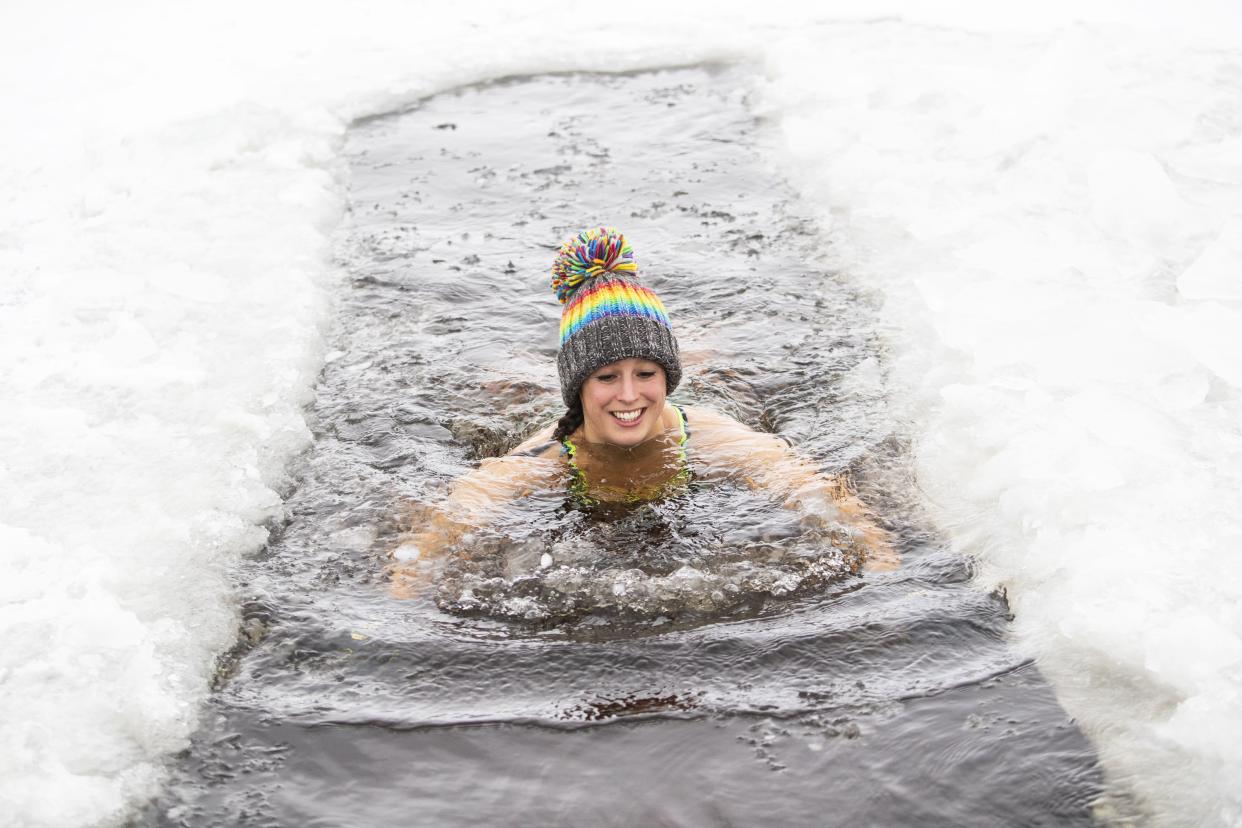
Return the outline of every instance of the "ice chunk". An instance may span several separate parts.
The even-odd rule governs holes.
[[[1159,161],[1149,153],[1126,149],[1115,148],[1100,153],[1087,166],[1087,175],[1090,191],[1092,220],[1108,234],[1139,244],[1161,244],[1183,228],[1188,208]]]
[[[1177,286],[1181,295],[1190,299],[1242,300],[1242,218],[1233,218],[1227,223],[1213,242],[1207,246],[1195,261],[1177,278]]]
[[[1242,667],[1242,636],[1196,609],[1182,609],[1175,617],[1163,619],[1147,635],[1147,653],[1145,661],[1147,668],[1167,682],[1191,695],[1232,669]]]
[[[407,541],[397,546],[393,553],[393,558],[399,561],[405,562],[418,560],[421,556],[421,551],[419,547],[411,541]]]
[[[1212,372],[1236,388],[1242,389],[1242,314],[1214,302],[1208,302],[1188,310],[1182,321],[1181,332],[1191,351]]]

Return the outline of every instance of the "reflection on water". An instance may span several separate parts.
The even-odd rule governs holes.
[[[832,250],[771,166],[766,130],[745,105],[750,77],[740,69],[693,68],[628,76],[552,76],[471,87],[356,126],[346,147],[354,177],[339,259],[351,278],[339,300],[339,326],[310,418],[317,437],[268,549],[240,572],[243,627],[197,736],[166,794],[141,820],[153,825],[600,825],[859,824],[979,825],[1089,823],[1100,785],[1093,753],[1034,668],[1006,645],[1006,602],[971,587],[967,563],[945,551],[911,506],[907,467],[880,395],[882,372],[868,304],[832,268]],[[560,240],[593,221],[621,226],[634,243],[642,272],[668,306],[687,361],[680,401],[717,407],[754,426],[782,433],[829,472],[850,472],[897,537],[904,564],[894,573],[859,572],[851,543],[742,488],[706,483],[662,502],[606,513],[567,509],[560,494],[518,502],[506,519],[472,537],[430,591],[410,601],[391,597],[383,570],[408,501],[429,502],[478,458],[502,453],[560,414],[554,364],[559,308],[547,287],[547,269]]]

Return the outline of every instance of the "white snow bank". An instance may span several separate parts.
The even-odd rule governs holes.
[[[330,170],[340,123],[300,120],[256,106],[235,106],[228,111],[153,130],[104,121],[98,133],[82,130],[68,156],[53,113],[29,112],[7,155],[25,162],[4,167],[0,301],[0,397],[0,544],[6,572],[0,587],[0,738],[0,809],[20,826],[81,824],[115,816],[155,789],[162,755],[184,746],[206,688],[214,656],[232,642],[236,628],[226,572],[238,554],[263,543],[262,521],[279,514],[282,463],[308,439],[300,411],[318,368],[319,328],[325,316],[326,235],[337,223],[339,193]]]
[[[1242,824],[1242,602],[1242,512],[1236,507],[1242,487],[1242,124],[1242,54],[1190,46],[1146,32],[1075,27],[1054,34],[989,36],[891,23],[838,29],[833,50],[790,40],[771,59],[771,107],[780,113],[805,189],[824,204],[824,218],[843,245],[841,266],[881,290],[890,331],[892,386],[915,432],[921,484],[935,514],[959,548],[980,558],[984,579],[1007,587],[1021,645],[1036,653],[1064,703],[1096,740],[1112,777],[1132,785],[1160,824]]]
[[[349,120],[459,84],[526,71],[628,68],[737,57],[768,61],[772,112],[782,120],[799,166],[795,179],[823,204],[848,269],[885,290],[897,389],[905,388],[926,487],[961,548],[980,554],[991,578],[1008,583],[1026,645],[1036,649],[1111,765],[1166,812],[1237,819],[1238,669],[1238,521],[1225,502],[1238,481],[1238,232],[1242,136],[1237,55],[1202,48],[1236,36],[1237,10],[1229,3],[1027,7],[1016,21],[996,4],[884,2],[832,4],[631,3],[614,17],[548,0],[518,4],[458,2],[447,12],[412,3],[6,4],[0,16],[0,400],[0,637],[0,813],[17,826],[114,822],[157,789],[164,755],[185,745],[217,654],[234,636],[228,569],[266,539],[261,523],[279,513],[283,463],[308,439],[300,413],[319,366],[330,285],[329,243],[343,200],[336,150]],[[1152,43],[1117,22],[1128,17],[1163,34]],[[1081,18],[1104,28],[1061,27]]]

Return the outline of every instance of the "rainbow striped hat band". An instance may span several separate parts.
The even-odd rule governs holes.
[[[664,367],[669,393],[677,386],[681,377],[679,351],[664,305],[655,293],[638,282],[633,250],[622,234],[613,227],[592,227],[567,240],[561,247],[552,267],[552,287],[563,306],[558,363],[562,395],[566,405],[572,405],[577,399],[582,384],[593,372],[610,363],[633,357],[653,360]]]

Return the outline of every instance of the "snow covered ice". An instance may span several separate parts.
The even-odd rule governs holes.
[[[1133,790],[1156,824],[1242,825],[1242,561],[1242,161],[1242,11],[1227,2],[1004,9],[980,3],[785,5],[637,5],[605,49],[566,49],[565,30],[595,26],[560,3],[466,3],[435,15],[407,4],[220,4],[174,11],[160,4],[8,6],[0,13],[0,60],[6,128],[0,135],[0,594],[0,810],[20,826],[116,823],[158,789],[165,757],[187,744],[215,661],[236,635],[230,565],[265,542],[264,522],[280,515],[285,462],[310,439],[300,414],[321,364],[335,278],[328,256],[344,193],[336,151],[349,122],[460,84],[525,72],[642,68],[718,59],[751,62],[767,81],[758,110],[781,125],[789,177],[816,203],[840,269],[882,299],[889,391],[916,445],[920,486],[928,508],[957,549],[979,559],[983,582],[1007,588],[1018,647],[1032,653],[1096,745],[1116,786]]]

